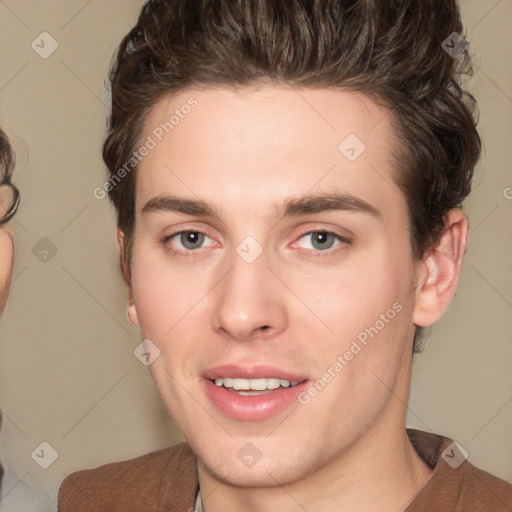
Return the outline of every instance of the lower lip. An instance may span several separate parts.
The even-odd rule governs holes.
[[[203,379],[208,397],[219,410],[226,415],[232,418],[248,421],[256,421],[268,419],[274,416],[293,404],[298,404],[298,396],[304,389],[307,385],[309,381],[305,381],[295,386],[286,388],[279,388],[266,394],[250,396],[239,395],[229,391],[225,388],[217,385],[212,381],[208,379]]]

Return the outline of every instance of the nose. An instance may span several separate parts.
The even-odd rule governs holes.
[[[287,328],[287,317],[284,291],[275,275],[268,267],[268,260],[264,251],[257,260],[251,263],[247,262],[235,252],[231,259],[231,269],[215,288],[214,297],[215,302],[213,311],[212,322],[213,329],[228,339],[242,341],[248,341],[255,338],[269,338]]]

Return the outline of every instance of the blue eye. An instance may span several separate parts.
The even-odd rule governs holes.
[[[179,240],[183,247],[189,250],[199,249],[205,239],[205,235],[200,232],[186,231],[179,234]],[[195,246],[198,245],[198,247]]]
[[[322,231],[317,232],[312,232],[306,235],[311,237],[311,243],[314,249],[319,250],[326,250],[332,248],[336,241],[336,234]]]
[[[309,247],[301,245],[302,248],[309,249],[313,249],[316,253],[321,252],[325,252],[332,248],[341,244],[350,244],[350,240],[334,232],[323,230],[319,230],[317,231],[311,231],[301,236],[300,239],[305,239],[309,237],[311,241]]]
[[[198,231],[188,230],[174,233],[165,237],[161,242],[165,250],[174,254],[188,256],[192,256],[194,251],[195,252],[204,247],[205,240],[210,238],[205,233]]]
[[[195,230],[183,230],[166,236],[161,242],[163,247],[166,252],[179,256],[190,257],[199,256],[203,253],[202,249],[213,245],[211,238],[203,232]],[[295,244],[298,248],[306,249],[309,254],[314,257],[329,256],[337,252],[336,248],[339,246],[351,245],[351,240],[337,233],[326,230],[315,230],[303,234]]]

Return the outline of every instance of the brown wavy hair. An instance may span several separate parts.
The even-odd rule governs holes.
[[[190,87],[211,85],[240,86],[263,82],[287,83],[297,87],[330,87],[364,93],[390,110],[393,127],[400,141],[394,150],[395,180],[407,200],[412,248],[415,259],[420,259],[441,238],[446,212],[460,206],[470,191],[473,171],[481,153],[481,142],[476,128],[478,111],[475,98],[463,88],[462,78],[473,74],[470,57],[467,51],[454,59],[441,45],[454,31],[465,38],[457,0],[261,0],[151,0],[145,4],[136,25],[121,42],[111,70],[112,111],[102,155],[112,177],[127,162],[137,147],[144,121],[152,106],[162,97]],[[116,210],[118,226],[125,234],[125,253],[122,257],[129,267],[135,220],[135,169],[108,191]],[[413,351],[419,351],[421,329],[417,329]]]

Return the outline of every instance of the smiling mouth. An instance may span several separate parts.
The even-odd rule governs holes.
[[[279,390],[297,386],[299,382],[284,380],[286,379],[268,378],[247,379],[239,378],[217,378],[211,381],[217,386],[221,387],[230,392],[242,396],[255,396],[269,394]]]
[[[297,396],[309,384],[309,379],[297,373],[288,372],[271,367],[259,367],[245,368],[233,365],[227,366],[214,369],[202,376],[206,395],[218,411],[231,418],[244,421],[264,421],[278,414],[287,408],[298,406]]]

